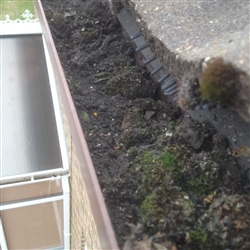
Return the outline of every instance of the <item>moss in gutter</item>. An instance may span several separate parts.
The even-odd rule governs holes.
[[[148,225],[151,223],[158,222],[162,220],[175,211],[179,211],[184,218],[190,216],[194,209],[194,205],[189,198],[188,192],[192,192],[196,196],[198,200],[202,201],[206,196],[213,192],[213,182],[209,176],[201,169],[194,168],[190,159],[191,155],[187,147],[182,146],[178,146],[174,147],[168,147],[160,154],[155,153],[157,152],[144,151],[137,156],[134,163],[142,168],[142,180],[140,192],[141,200],[141,209],[144,222]]]
[[[151,193],[154,189],[158,187],[164,183],[172,180],[172,173],[177,176],[178,174],[177,160],[175,155],[167,152],[166,151],[164,152],[160,155],[156,155],[150,152],[146,151],[144,152],[143,152],[138,156],[136,160],[136,164],[141,165],[143,168],[142,191],[146,194]]]
[[[107,95],[114,96],[118,94],[122,95],[128,99],[135,100],[133,99],[140,98],[153,97],[154,95],[154,86],[150,80],[143,76],[146,74],[143,74],[145,70],[138,69],[137,67],[133,66],[125,66],[127,67],[123,67],[121,73],[116,74],[108,80],[105,86],[105,92]]]
[[[143,220],[146,225],[149,226],[153,223],[157,231],[163,222],[167,222],[165,221],[172,220],[176,215],[176,219],[179,218],[183,223],[180,227],[186,227],[185,223],[186,219],[193,216],[194,208],[194,204],[188,199],[183,198],[188,196],[187,194],[179,189],[162,185],[154,190],[151,194],[148,195],[142,203],[140,207],[142,212]]]
[[[212,63],[208,65],[204,72],[202,76],[200,85],[201,87],[201,91],[203,98],[213,103],[219,103],[226,106],[234,106],[237,99],[238,83],[237,74],[233,66],[229,63],[225,63],[222,58],[216,58]]]
[[[176,211],[181,217],[190,216],[194,210],[194,205],[189,199],[187,194],[179,188],[172,186],[173,182],[179,182],[182,177],[181,170],[178,165],[177,157],[175,153],[164,150],[161,154],[156,154],[152,152],[146,151],[138,155],[135,161],[136,165],[140,165],[143,169],[141,191],[141,195],[144,197],[140,206],[144,223],[149,226],[153,223],[157,229],[161,223],[169,216],[171,217]]]
[[[189,246],[193,247],[192,248],[192,249],[201,250],[205,249],[208,250],[221,250],[223,249],[220,243],[211,238],[206,231],[200,228],[197,228],[197,229],[190,232],[189,235]]]

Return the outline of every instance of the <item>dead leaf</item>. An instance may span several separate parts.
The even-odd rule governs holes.
[[[203,200],[204,202],[209,204],[212,203],[214,195],[212,194],[209,195],[205,198]]]
[[[246,146],[241,146],[243,147],[238,148],[235,153],[234,155],[240,157],[250,157],[250,147]]]

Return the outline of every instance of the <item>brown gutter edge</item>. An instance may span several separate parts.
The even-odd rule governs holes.
[[[102,194],[96,174],[90,155],[85,138],[84,137],[79,119],[72,99],[58,55],[51,34],[40,0],[35,0],[35,6],[37,10],[38,17],[42,25],[43,33],[49,53],[51,57],[52,65],[55,66],[54,69],[57,85],[69,124],[72,135],[72,139],[75,146],[77,155],[81,168],[82,177],[87,188],[87,192],[97,230],[99,239],[102,249],[112,250],[119,249],[117,244],[116,239]]]

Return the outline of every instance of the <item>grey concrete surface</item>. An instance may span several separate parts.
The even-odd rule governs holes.
[[[183,87],[183,82],[191,76],[190,84],[193,84],[192,79],[201,79],[204,69],[204,59],[221,57],[226,62],[232,63],[238,73],[240,81],[241,88],[238,94],[239,100],[234,108],[244,119],[250,122],[250,40],[250,1],[246,0],[235,1],[233,0],[227,1],[223,0],[215,1],[184,1],[156,0],[152,1],[140,0],[108,0],[111,8],[115,14],[118,14],[122,5],[129,6],[144,36],[149,43],[152,50],[160,61],[164,66],[178,82],[179,88]],[[188,101],[189,96],[185,97]]]
[[[141,17],[141,21],[147,23],[147,27],[151,31],[153,36],[158,38],[169,50],[179,56],[184,60],[193,61],[208,57],[222,57],[227,60],[233,62],[239,68],[246,72],[250,70],[249,54],[250,10],[250,2],[247,0],[236,1],[232,0],[228,1],[223,0],[217,1],[168,1],[158,0],[152,1],[134,0],[130,0],[130,2]]]
[[[239,72],[242,86],[241,95],[242,100],[241,105],[233,110],[216,108],[209,110],[187,110],[186,115],[190,116],[200,122],[208,121],[214,126],[219,133],[224,135],[228,138],[233,151],[244,145],[250,146],[250,103],[250,79],[249,75],[250,69],[250,1],[246,0],[236,1],[232,0],[228,1],[223,0],[217,1],[183,1],[157,0],[153,1],[137,0],[108,0],[109,4],[114,14],[119,14],[124,6],[128,6],[140,30],[154,53],[168,71],[177,79],[179,87],[183,84],[182,79],[187,75],[193,74],[193,78],[200,79],[203,73],[202,66],[204,59],[209,57],[213,58],[217,57],[221,57],[226,61],[232,63]],[[249,158],[239,159],[240,165],[249,165]],[[234,111],[235,109],[241,116],[241,117]],[[242,117],[249,122],[244,121]],[[138,32],[137,28],[134,33]],[[131,26],[130,29],[135,28]]]

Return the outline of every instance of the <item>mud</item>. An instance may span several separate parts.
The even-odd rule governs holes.
[[[105,5],[97,1],[43,1],[43,5],[46,15],[67,80],[84,132],[120,248],[127,249],[250,249],[250,228],[249,169],[247,164],[239,167],[237,158],[230,148],[226,137],[217,133],[216,129],[207,122],[198,123],[163,98],[158,100],[157,91],[146,70],[137,66],[134,59],[134,47],[124,34],[117,20]]]

